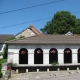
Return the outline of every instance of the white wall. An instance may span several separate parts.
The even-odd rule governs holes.
[[[45,65],[49,65],[49,50],[52,48],[56,48],[58,51],[58,63],[60,64],[64,64],[64,49],[66,48],[70,48],[72,51],[72,63],[70,64],[77,64],[77,51],[80,47],[79,45],[9,45],[8,48],[8,63],[11,59],[12,57],[12,62],[15,63],[19,64],[19,50],[22,48],[26,48],[28,51],[28,65],[34,65],[34,50],[37,48],[41,48],[43,51],[43,64]]]

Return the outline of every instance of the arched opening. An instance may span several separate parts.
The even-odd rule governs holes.
[[[78,63],[80,63],[80,49],[79,47],[77,56],[78,60]]]
[[[64,63],[72,63],[72,53],[71,49],[67,48],[64,50]]]
[[[51,48],[49,52],[49,64],[54,63],[54,62],[58,63],[58,53],[57,49],[53,48]]]
[[[41,48],[37,48],[36,50],[35,48],[34,55],[34,64],[43,64],[43,50]]]
[[[22,48],[21,50],[20,48],[19,55],[19,64],[28,64],[28,50],[26,48]]]

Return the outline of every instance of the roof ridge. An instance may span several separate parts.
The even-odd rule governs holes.
[[[30,25],[28,28],[28,29],[31,29],[33,32],[37,34],[40,34],[40,32],[33,25]],[[35,30],[36,30],[36,31]],[[37,31],[37,32],[36,32]]]

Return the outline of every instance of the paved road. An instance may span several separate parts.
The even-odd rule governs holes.
[[[49,72],[36,72],[22,73],[16,74],[12,74],[12,77],[8,80],[80,80],[80,71],[76,72],[77,71],[51,71]]]

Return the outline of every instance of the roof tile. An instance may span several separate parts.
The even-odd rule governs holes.
[[[54,35],[44,34],[41,34],[37,35],[30,37],[22,39],[18,39],[11,41],[5,43],[12,44],[80,44],[80,36],[76,35]]]

